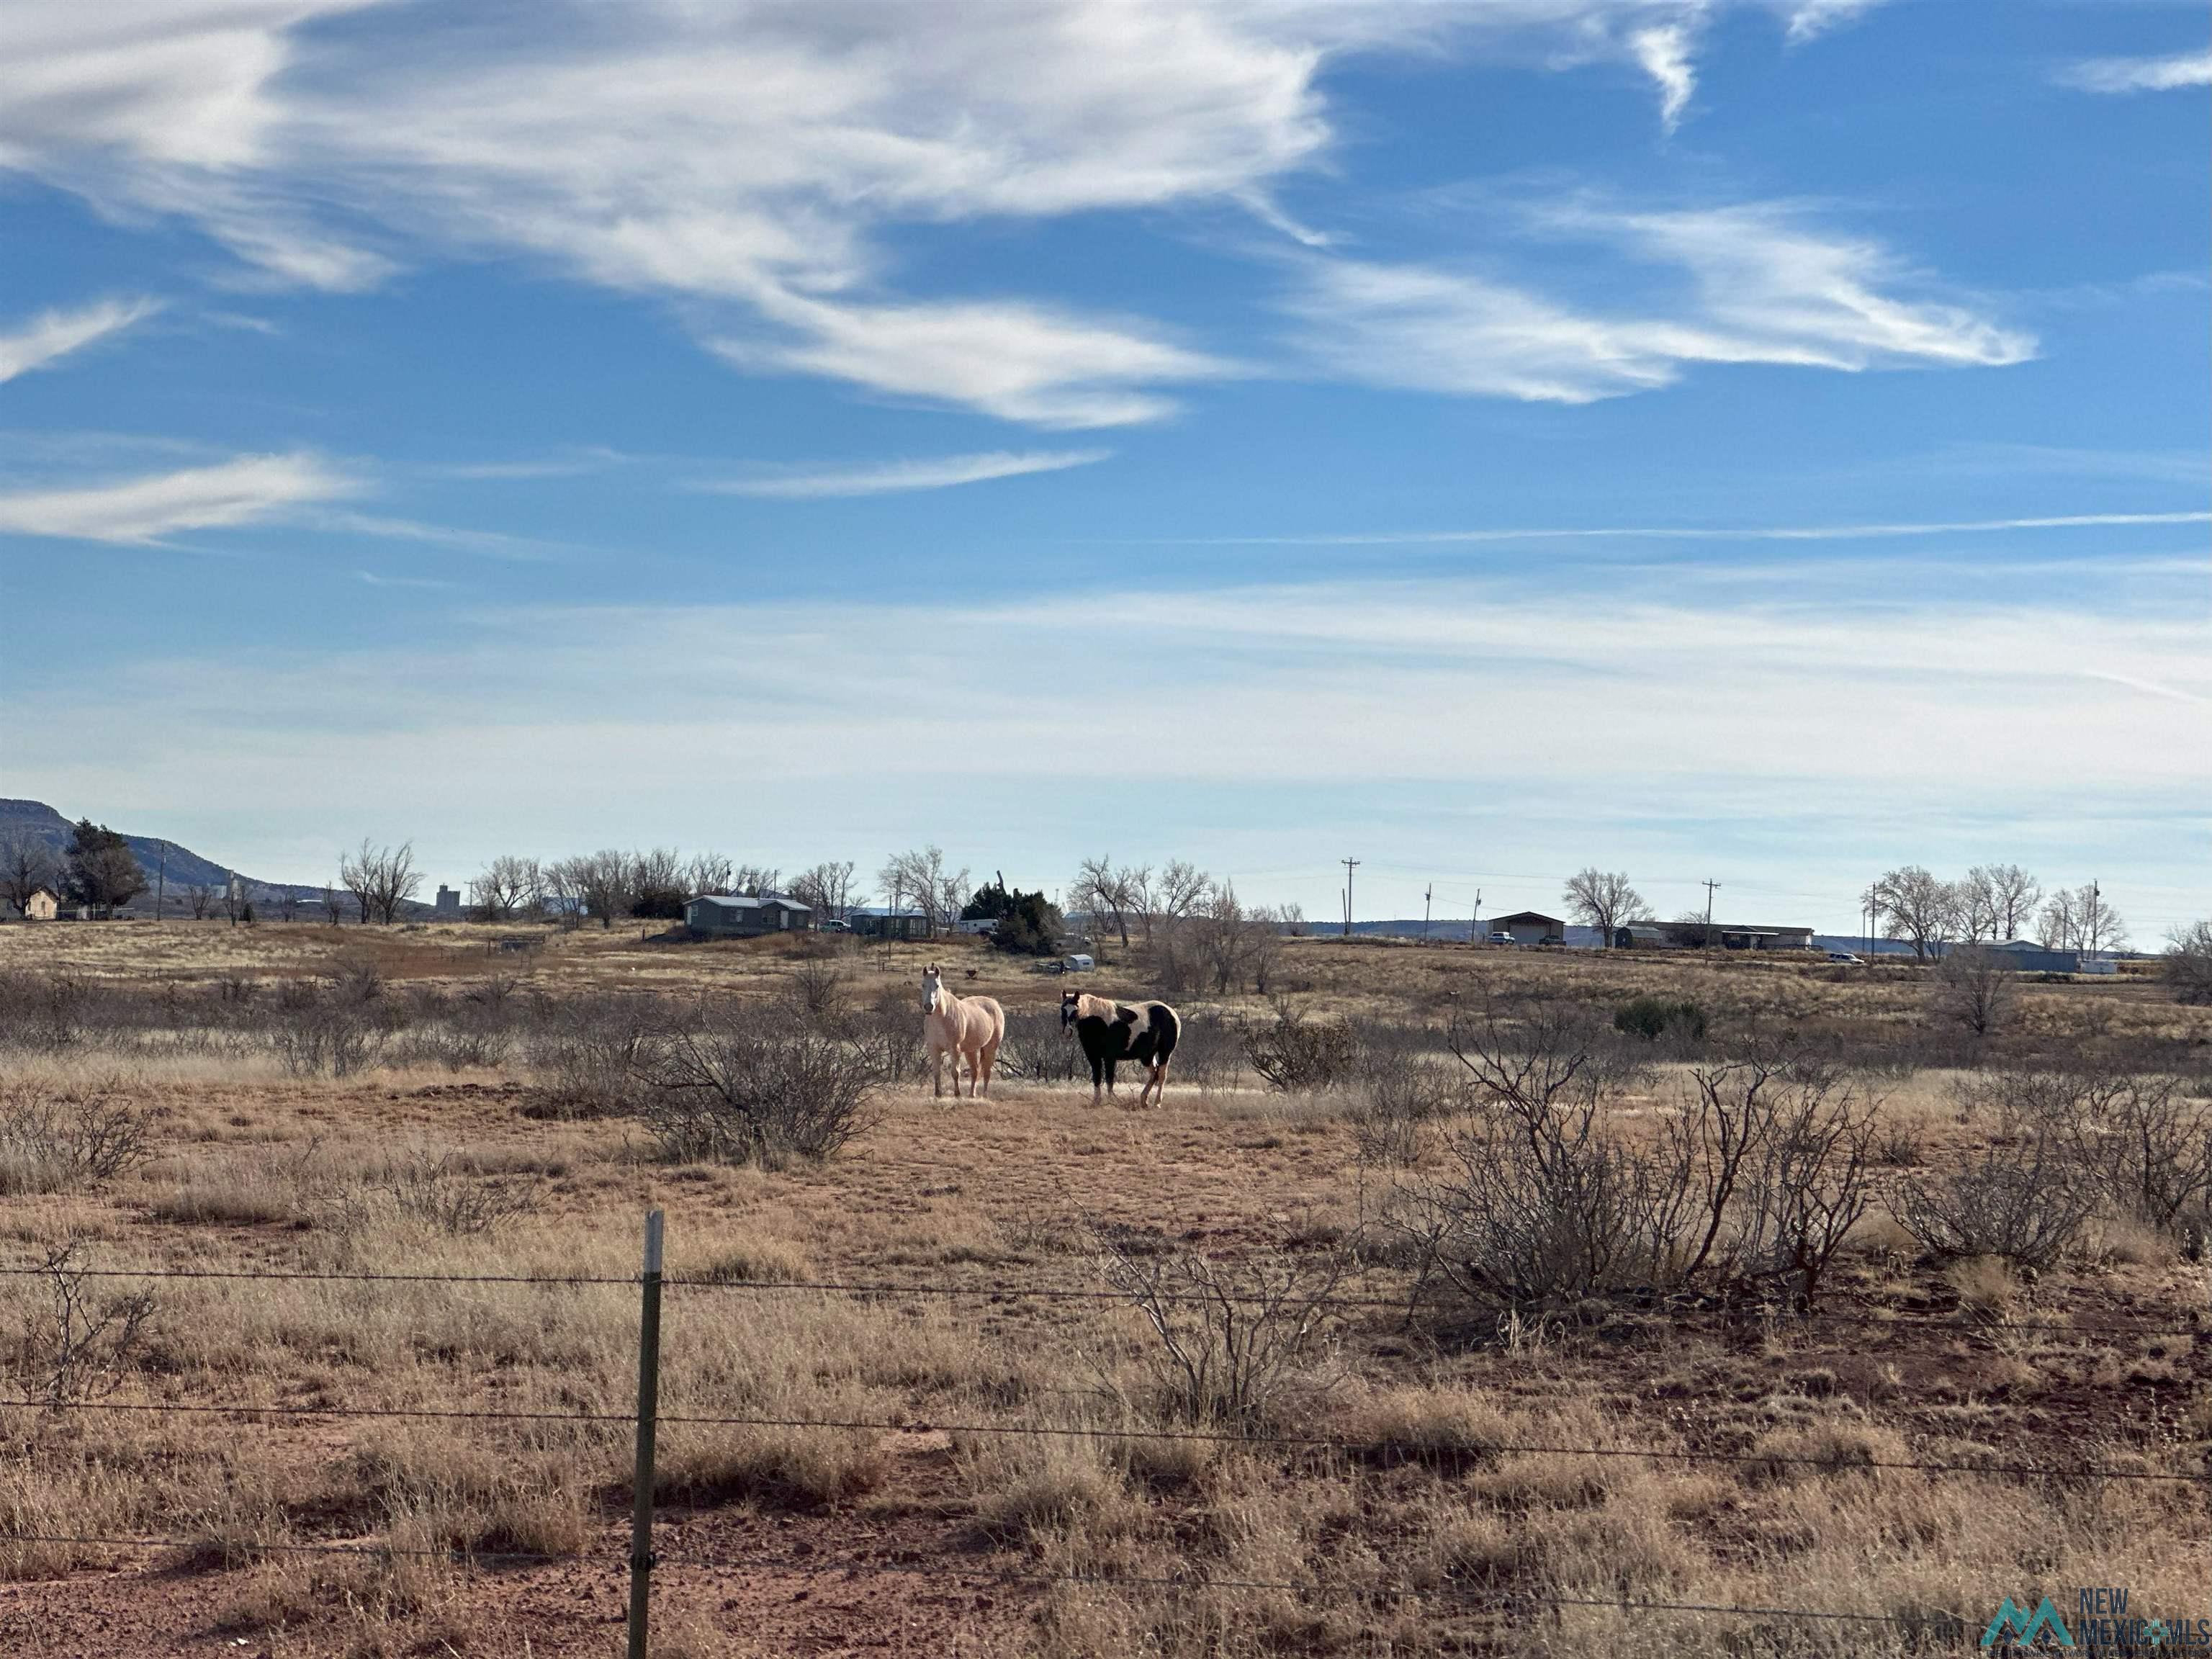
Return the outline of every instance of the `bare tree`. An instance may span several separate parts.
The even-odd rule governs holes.
[[[418,891],[422,877],[413,866],[411,842],[396,847],[375,848],[365,838],[357,852],[342,858],[340,873],[342,884],[353,894],[359,907],[362,921],[378,921],[388,925],[397,920],[400,908]]]
[[[2184,1004],[2200,1006],[2212,1005],[2212,921],[2200,921],[2172,933],[2163,964],[2165,980],[2172,988],[2177,1000]]]
[[[737,890],[733,884],[734,866],[727,855],[709,852],[694,855],[686,867],[685,882],[690,895],[726,896]]]
[[[2038,939],[2046,948],[2078,951],[2094,957],[2105,950],[2125,948],[2129,930],[2118,912],[2104,899],[2100,884],[2094,881],[2072,890],[2058,890],[2046,901],[2039,922]]]
[[[471,904],[481,919],[487,921],[503,921],[528,911],[542,902],[544,879],[536,860],[515,855],[501,855],[491,860],[471,884]]]
[[[1616,928],[1629,921],[1644,919],[1649,908],[1624,872],[1604,872],[1588,866],[1566,881],[1562,896],[1570,912],[1577,920],[1601,932],[1603,946],[1612,948]]]
[[[1996,1036],[2008,1018],[2017,994],[2016,978],[2010,957],[1977,942],[1948,950],[1936,968],[1936,1003],[1941,1011],[1960,1023],[1982,1043]]]
[[[1150,884],[1150,904],[1158,915],[1173,921],[1191,915],[1203,902],[1213,884],[1207,873],[1186,860],[1176,860],[1164,866]]]
[[[215,907],[216,889],[210,884],[194,884],[185,889],[187,901],[194,920],[206,920]]]
[[[2002,938],[2002,916],[1993,891],[1984,878],[1985,872],[1978,866],[1952,885],[1954,921],[1960,940],[1969,946]]]
[[[1068,908],[1083,908],[1091,918],[1091,930],[1095,944],[1104,928],[1112,927],[1124,948],[1129,944],[1128,923],[1129,889],[1125,872],[1115,870],[1109,856],[1084,859],[1067,890]]]
[[[2061,890],[2052,894],[2044,906],[2037,920],[2037,939],[2045,949],[2062,950],[2075,948],[2077,938],[2077,926],[2074,906],[2074,896],[2069,890]]]
[[[1868,905],[1882,921],[1886,937],[1911,943],[1917,959],[1926,960],[1940,953],[1942,944],[1954,936],[1958,926],[1959,895],[1954,884],[1942,881],[1921,866],[1907,866],[1886,872],[1871,885],[1865,896]]]
[[[280,920],[288,923],[295,921],[300,902],[298,890],[289,884],[283,884],[273,890]]]
[[[2118,913],[2103,898],[2100,884],[2094,880],[2075,890],[2074,906],[2080,947],[2094,958],[2105,951],[2124,949],[2129,941],[2128,928]]]
[[[729,891],[743,896],[759,896],[780,890],[781,872],[776,867],[741,864],[735,866],[731,876]]]
[[[682,919],[690,891],[690,868],[675,849],[663,848],[641,851],[633,855],[629,883],[630,914],[640,917],[671,920]]]
[[[1990,938],[2002,940],[2019,938],[2033,916],[2044,892],[2039,880],[2016,865],[1978,866],[1968,872],[1965,884],[1972,893],[1975,904],[1991,920]]]
[[[854,890],[855,864],[851,860],[838,862],[821,862],[793,878],[790,890],[792,896],[813,908],[817,920],[842,920],[857,898]]]
[[[0,896],[19,916],[27,913],[33,896],[40,890],[60,893],[62,882],[60,862],[45,843],[23,835],[11,835],[0,842]]]
[[[222,905],[225,915],[233,926],[252,923],[254,916],[251,890],[243,878],[233,875],[222,890]]]
[[[896,854],[886,863],[878,877],[894,908],[910,902],[922,911],[926,925],[932,933],[939,932],[958,913],[969,888],[969,872],[964,866],[956,872],[949,871],[942,850],[933,844],[921,850]]]
[[[611,848],[592,854],[572,857],[549,867],[548,874],[558,896],[572,909],[579,908],[608,929],[616,917],[628,915],[633,891],[634,863],[629,854]]]

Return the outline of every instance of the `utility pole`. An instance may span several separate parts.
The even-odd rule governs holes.
[[[1721,884],[1708,878],[1702,884],[1707,890],[1708,899],[1705,914],[1706,947],[1711,948],[1713,942],[1712,925],[1713,909],[1713,893]]]
[[[167,843],[165,840],[159,842],[161,852],[157,872],[157,893],[156,909],[155,920],[158,922],[161,918],[165,891]]]
[[[1347,878],[1344,894],[1344,937],[1350,938],[1352,929],[1352,874],[1358,865],[1363,861],[1352,858],[1340,860],[1347,870]]]
[[[1425,943],[1429,934],[1431,910],[1434,884],[1431,883],[1425,890],[1425,903],[1423,938]]]
[[[1471,922],[1470,944],[1480,944],[1481,939],[1480,923],[1480,912],[1481,902],[1481,890],[1478,888],[1475,898]]]

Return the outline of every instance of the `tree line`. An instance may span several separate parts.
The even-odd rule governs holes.
[[[2039,880],[2016,865],[1975,866],[1960,878],[1948,881],[1917,864],[1891,870],[1873,882],[1862,896],[1862,908],[1887,939],[1910,943],[1917,960],[1941,955],[1949,945],[1996,944],[2027,936],[2031,927],[2035,941],[2046,949],[2078,951],[2090,955],[2126,948],[2130,936],[2124,920],[2093,880],[2076,888],[2046,890]]]

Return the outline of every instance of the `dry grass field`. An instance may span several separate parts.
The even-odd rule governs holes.
[[[654,1651],[664,1654],[1254,1655],[1969,1653],[1999,1602],[2119,1585],[2142,1612],[2203,1618],[2212,1571],[2205,1217],[2212,1010],[2178,1008],[2148,981],[2027,985],[1992,1032],[1972,1033],[1914,971],[1306,939],[1283,947],[1265,994],[1176,994],[1189,1029],[1161,1110],[1094,1108],[1056,1026],[1060,982],[970,944],[665,943],[629,931],[165,924],[0,928],[0,1651],[47,1654],[609,1655],[621,1651],[639,1295],[634,1276],[644,1212],[668,1216]],[[707,1139],[668,1112],[670,1032],[757,1029],[860,1058],[880,1082],[830,1156]],[[912,1053],[921,966],[1009,1007],[1008,1067],[984,1100],[934,1100]],[[1703,1077],[1726,1106],[1753,1064],[1793,1111],[1710,1211],[1720,1254],[1692,1268],[1716,1142],[1691,1141]],[[1514,1100],[1569,1069],[1550,1103],[1587,1131],[1534,1237]],[[1775,1267],[1777,1241],[1817,1235],[1806,1206],[1844,1201],[1816,1283]],[[1614,1031],[1613,1012],[1636,996],[1697,1006],[1650,1041]],[[1141,951],[1096,976],[1109,994],[1152,994]],[[1859,1165],[1801,1156],[1820,1125],[1840,1126]],[[129,1267],[322,1277],[100,1277]]]

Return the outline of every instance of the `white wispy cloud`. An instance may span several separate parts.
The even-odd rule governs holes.
[[[1657,85],[1662,95],[1661,124],[1668,133],[1674,131],[1696,87],[1695,74],[1690,55],[1690,27],[1681,22],[1638,29],[1629,36],[1629,45],[1638,64]]]
[[[1787,38],[1792,45],[1805,42],[1883,3],[1883,0],[1795,0],[1787,6]]]
[[[1033,305],[1009,302],[927,303],[895,306],[840,305],[783,295],[769,307],[771,317],[794,324],[799,337],[773,342],[726,337],[710,342],[719,355],[744,366],[795,369],[849,381],[883,393],[963,404],[1012,421],[1066,430],[1144,423],[1171,413],[1175,405],[1147,387],[1221,377],[1237,372],[1231,364],[1131,326],[1101,322]]]
[[[2117,58],[2088,60],[2069,66],[2059,76],[2063,82],[2095,93],[2118,94],[2212,86],[2212,49],[2161,57]]]
[[[1110,457],[1110,450],[1091,450],[1048,452],[992,452],[699,482],[693,488],[713,493],[775,499],[806,500],[939,489],[1010,477],[1056,471],[1095,464]]]
[[[446,526],[404,518],[339,510],[319,509],[307,516],[315,526],[336,532],[440,546],[490,557],[524,560],[543,558],[567,549],[569,544],[507,532]]]
[[[1401,788],[1421,805],[1392,822],[1400,855],[1436,819],[1460,842],[1468,811],[1497,811],[1498,858],[1532,815],[1559,814],[1583,844],[1632,847],[1653,820],[1676,814],[1803,817],[1789,861],[1831,836],[1848,870],[1841,902],[1883,863],[1937,857],[1931,817],[1981,817],[2094,846],[2119,811],[2200,823],[2203,702],[2212,696],[2212,628],[2198,608],[2022,600],[1993,580],[1966,599],[1899,607],[1895,571],[1862,572],[1856,589],[1790,582],[1781,565],[1752,600],[1666,573],[1548,592],[1502,581],[1389,581],[1057,592],[1029,599],[575,608],[475,612],[447,641],[310,653],[270,646],[137,665],[110,686],[9,687],[13,775],[83,790],[123,767],[179,812],[246,799],[260,821],[337,840],[332,823],[389,825],[425,844],[546,850],[696,834],[764,845],[922,836],[937,825],[988,825],[994,848],[1035,853],[1036,790],[1084,804],[1084,824],[1218,825],[1204,844],[1163,850],[1215,863],[1282,799],[1299,804],[1290,850],[1315,860],[1314,823],[1348,778],[1371,830],[1377,796]],[[1095,756],[1069,740],[1066,707],[1037,694],[1034,641],[1053,640],[1056,684],[1112,687],[1115,720],[1152,734],[1132,817],[1110,819]],[[957,711],[963,765],[944,763],[947,711]],[[699,768],[701,754],[744,753],[745,769]],[[161,707],[158,732],[118,711]],[[325,763],[304,777],[295,757],[311,750]],[[1509,803],[1486,780],[1516,779]],[[763,770],[793,787],[761,792]]]
[[[939,0],[930,5],[593,5],[574,0],[462,18],[398,7],[388,28],[369,18],[341,33],[317,27],[364,0],[118,0],[98,8],[42,7],[10,23],[8,100],[0,108],[0,167],[34,173],[124,216],[185,216],[273,280],[339,289],[374,285],[403,258],[523,253],[593,284],[672,299],[703,339],[744,368],[810,374],[1045,428],[1103,428],[1158,419],[1174,411],[1173,387],[1229,372],[1218,359],[1144,319],[1099,317],[1046,296],[902,295],[885,247],[894,228],[1213,204],[1252,215],[1310,249],[1329,239],[1275,206],[1275,186],[1324,159],[1333,136],[1319,76],[1333,55],[1397,48],[1488,53],[1534,67],[1636,61],[1660,84],[1667,124],[1679,120],[1695,87],[1691,51],[1705,0],[1491,0],[1447,9],[1410,0],[1319,0],[1288,6],[1220,5],[1212,0]],[[1742,0],[1785,15],[1800,34],[1849,9],[1841,0]]]
[[[13,331],[0,334],[0,384],[46,365],[104,337],[120,332],[159,308],[154,301],[143,299],[106,300],[73,310],[47,310]]]
[[[94,485],[63,489],[20,489],[0,493],[0,532],[117,543],[146,543],[178,531],[247,524],[275,518],[298,507],[353,493],[356,482],[311,453],[242,457],[223,463]]]
[[[1330,373],[1375,384],[1450,393],[1580,404],[1671,384],[1688,363],[1772,363],[1851,371],[1911,364],[2002,366],[2033,356],[2033,337],[1990,322],[1962,305],[1884,292],[1916,279],[1878,244],[1812,228],[1788,208],[1757,205],[1672,213],[1632,213],[1567,207],[1541,216],[1547,231],[1608,244],[1627,258],[1619,285],[1632,297],[1607,315],[1469,270],[1317,258],[1304,264],[1304,289],[1290,301],[1305,349]],[[1686,302],[1640,276],[1638,266],[1687,273],[1693,289]]]
[[[1318,532],[1312,535],[1188,538],[1188,544],[1231,545],[1375,545],[1500,543],[1534,540],[1653,540],[1695,542],[1845,541],[2071,529],[2212,524],[2212,511],[2103,513],[1950,521],[1909,521],[1784,526],[1522,526],[1416,532]]]

